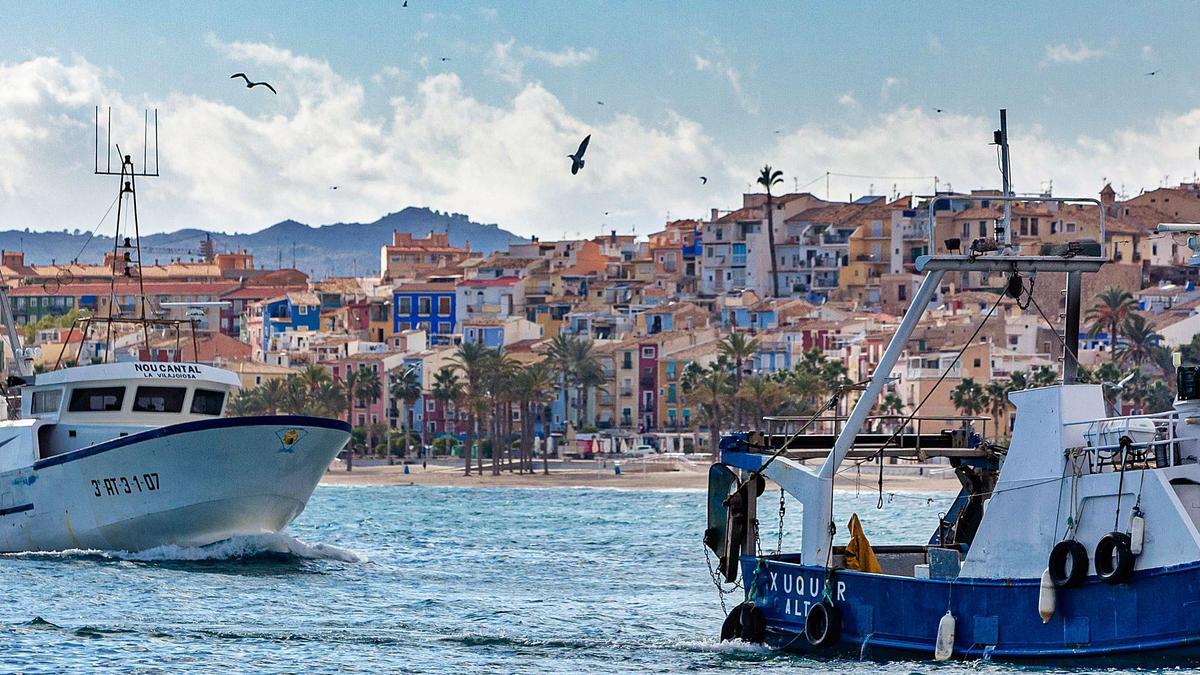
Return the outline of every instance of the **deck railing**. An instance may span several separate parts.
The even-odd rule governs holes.
[[[1196,416],[1173,411],[1152,414],[1108,417],[1065,423],[1064,428],[1082,428],[1084,445],[1071,449],[1086,460],[1086,467],[1089,473],[1175,466],[1188,459],[1191,464],[1200,460],[1200,434],[1180,437],[1177,432],[1179,424],[1191,424]]]

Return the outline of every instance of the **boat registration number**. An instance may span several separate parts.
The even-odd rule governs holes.
[[[161,489],[158,472],[152,473],[136,474],[129,476],[124,476],[96,479],[90,481],[94,496],[98,497],[105,496],[113,496],[153,491],[157,491]]]

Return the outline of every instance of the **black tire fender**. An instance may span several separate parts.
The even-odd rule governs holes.
[[[745,642],[753,644],[760,644],[764,642],[766,635],[766,620],[763,611],[752,602],[745,602],[741,615],[741,626],[740,637]]]
[[[1082,585],[1086,579],[1088,571],[1088,554],[1086,549],[1079,541],[1068,539],[1057,543],[1052,550],[1049,557],[1048,566],[1051,581],[1056,588],[1070,588]]]
[[[805,637],[812,646],[822,650],[836,645],[840,639],[842,618],[840,611],[831,601],[824,600],[810,606],[805,622]]]
[[[1094,563],[1098,576],[1107,583],[1114,584],[1122,583],[1129,579],[1133,571],[1135,555],[1132,553],[1130,537],[1126,533],[1114,531],[1103,536],[1096,545],[1094,557]]]

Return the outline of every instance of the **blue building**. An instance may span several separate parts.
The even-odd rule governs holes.
[[[505,344],[505,327],[502,321],[492,319],[469,320],[463,327],[463,342],[468,343],[479,343],[491,349],[501,349]]]
[[[304,330],[315,331],[320,329],[320,301],[315,294],[306,292],[296,292],[263,301],[263,327],[262,348],[264,352],[271,351],[270,344],[272,338],[288,331]]]
[[[431,344],[449,344],[450,336],[455,333],[457,304],[455,286],[453,282],[425,282],[399,285],[393,292],[393,323],[395,332],[408,329],[421,329],[428,332]]]

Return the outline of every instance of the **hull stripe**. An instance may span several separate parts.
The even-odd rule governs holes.
[[[19,505],[11,507],[0,508],[0,516],[8,515],[33,510],[34,506],[31,502],[27,504]]]
[[[141,442],[180,434],[217,429],[227,429],[251,426],[297,426],[316,427],[351,432],[351,426],[345,421],[316,417],[288,415],[277,415],[273,416],[256,416],[221,418],[185,422],[144,431],[51,457],[34,463],[33,469],[38,470],[85,458]]]

